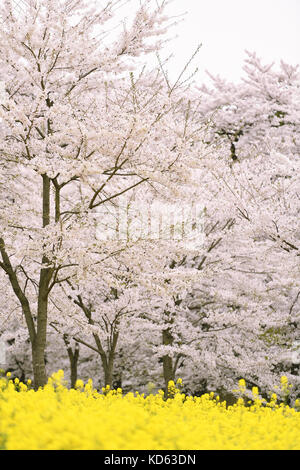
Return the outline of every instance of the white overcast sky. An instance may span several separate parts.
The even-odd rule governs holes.
[[[197,81],[209,81],[206,74],[205,70],[231,80],[238,81],[241,75],[245,49],[254,51],[263,59],[263,63],[278,62],[282,59],[287,63],[295,65],[300,63],[300,0],[174,0],[168,12],[175,15],[186,12],[185,21],[175,28],[179,37],[167,46],[167,51],[174,51],[175,57],[170,64],[169,69],[173,76],[195,49],[198,43],[203,43],[195,64],[199,69]]]
[[[200,42],[202,46],[192,69],[198,68],[197,82],[209,82],[206,69],[214,75],[218,74],[223,77],[237,82],[243,73],[242,68],[245,55],[245,49],[256,52],[262,59],[263,63],[280,62],[280,58],[290,64],[295,65],[300,63],[300,0],[173,0],[168,10],[169,16],[177,16],[186,12],[185,19],[181,24],[172,29],[172,34],[179,37],[168,44],[162,56],[166,58],[172,51],[175,55],[168,67],[170,76],[176,78],[178,73],[194,51]],[[129,11],[128,4],[117,14],[117,23],[123,20],[125,15],[128,21],[142,0],[131,0]],[[15,4],[24,5],[25,0],[15,0]],[[98,0],[101,5],[105,4],[107,0]]]

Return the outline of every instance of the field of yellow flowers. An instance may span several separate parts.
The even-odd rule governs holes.
[[[276,402],[276,397],[274,393],[268,402],[258,398],[258,390],[254,388],[251,403],[240,398],[236,404],[228,407],[211,393],[197,397],[185,396],[175,384],[171,382],[169,388],[170,398],[165,401],[163,391],[146,396],[136,393],[129,393],[123,396],[120,389],[113,391],[102,389],[102,393],[97,392],[93,387],[91,380],[85,385],[79,380],[75,389],[67,389],[64,384],[63,371],[59,371],[51,377],[45,387],[37,391],[31,389],[30,380],[26,385],[6,376],[0,379],[0,449],[16,450],[20,449],[33,450],[41,449],[66,450],[94,449],[127,450],[149,450],[254,449],[300,449],[300,414],[298,410]],[[244,382],[241,379],[239,391],[243,392]],[[282,385],[286,385],[283,377]]]

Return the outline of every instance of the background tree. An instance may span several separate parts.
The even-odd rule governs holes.
[[[204,85],[199,88],[202,98],[200,107],[202,116],[208,120],[210,132],[207,137],[207,141],[217,144],[221,142],[228,148],[230,157],[232,161],[252,155],[261,154],[267,155],[276,150],[288,156],[299,154],[299,124],[300,114],[299,99],[300,87],[298,66],[292,66],[281,61],[280,68],[276,70],[273,64],[264,65],[255,53],[248,52],[244,67],[245,75],[240,83],[235,84],[214,76],[210,75],[213,85],[211,89]]]

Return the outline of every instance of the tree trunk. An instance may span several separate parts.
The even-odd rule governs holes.
[[[114,358],[109,354],[109,359],[107,359],[107,354],[103,351],[99,352],[101,359],[103,369],[104,373],[104,380],[105,382],[104,387],[108,386],[112,389],[113,375]]]
[[[174,382],[174,371],[172,358],[168,355],[164,355],[162,359],[163,363],[163,371],[165,386],[165,398],[167,398],[168,394],[168,385],[169,381],[173,380]],[[173,342],[173,338],[171,334],[169,329],[164,329],[162,335],[163,345],[171,345]]]
[[[79,348],[77,342],[76,344],[74,353],[71,347],[67,349],[69,357],[70,363],[71,383],[71,388],[75,388],[75,387],[77,380],[78,375],[77,371],[78,367],[79,351]]]
[[[36,391],[39,387],[43,387],[47,382],[46,370],[45,365],[45,358],[44,356],[45,352],[45,348],[43,343],[37,335],[36,340],[32,345],[32,361],[34,381],[34,388]]]
[[[109,349],[108,353],[105,352],[102,346],[99,336],[97,334],[93,334],[97,348],[97,349],[101,358],[102,366],[103,366],[104,374],[105,386],[112,388],[113,382],[113,374],[115,354],[118,338],[119,334],[118,331],[113,331],[112,339],[109,343]]]
[[[34,372],[34,388],[37,389],[45,385],[47,381],[47,378],[45,364],[45,354],[47,338],[47,324],[48,308],[49,286],[53,272],[53,268],[47,268],[43,267],[40,272],[38,295],[37,321],[36,336],[32,344],[33,374]],[[43,219],[43,227],[46,227],[50,222],[50,180],[48,176],[44,174],[43,176],[43,199],[42,203],[43,213],[42,217]],[[45,255],[42,256],[42,264],[46,265],[49,261]]]
[[[105,381],[105,387],[108,386],[111,388],[112,388],[113,376],[113,369],[110,364],[106,364],[108,365],[106,367],[102,366],[104,367]]]

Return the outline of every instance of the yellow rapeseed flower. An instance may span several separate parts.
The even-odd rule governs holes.
[[[240,396],[235,405],[228,406],[212,393],[206,393],[200,397],[186,396],[171,383],[172,398],[165,399],[163,390],[147,395],[136,393],[122,394],[122,389],[112,390],[108,387],[103,388],[103,393],[95,391],[91,380],[86,384],[79,380],[75,389],[67,389],[62,382],[64,376],[61,371],[53,375],[46,386],[36,391],[19,382],[14,382],[5,378],[0,379],[0,448],[11,450],[86,450],[91,449],[140,450],[265,450],[300,450],[300,414],[297,410],[298,401],[293,409],[283,403],[277,406],[277,396],[273,393],[269,401],[259,399],[257,386],[252,389],[255,400],[245,402]],[[242,382],[238,385],[243,389],[246,382]]]
[[[239,387],[241,388],[245,388],[246,386],[245,380],[244,379],[240,379],[239,382]]]
[[[288,378],[285,376],[281,376],[280,381],[281,384],[283,385],[288,384]]]
[[[76,389],[80,389],[84,388],[84,384],[82,380],[78,379],[76,382],[75,387]]]

